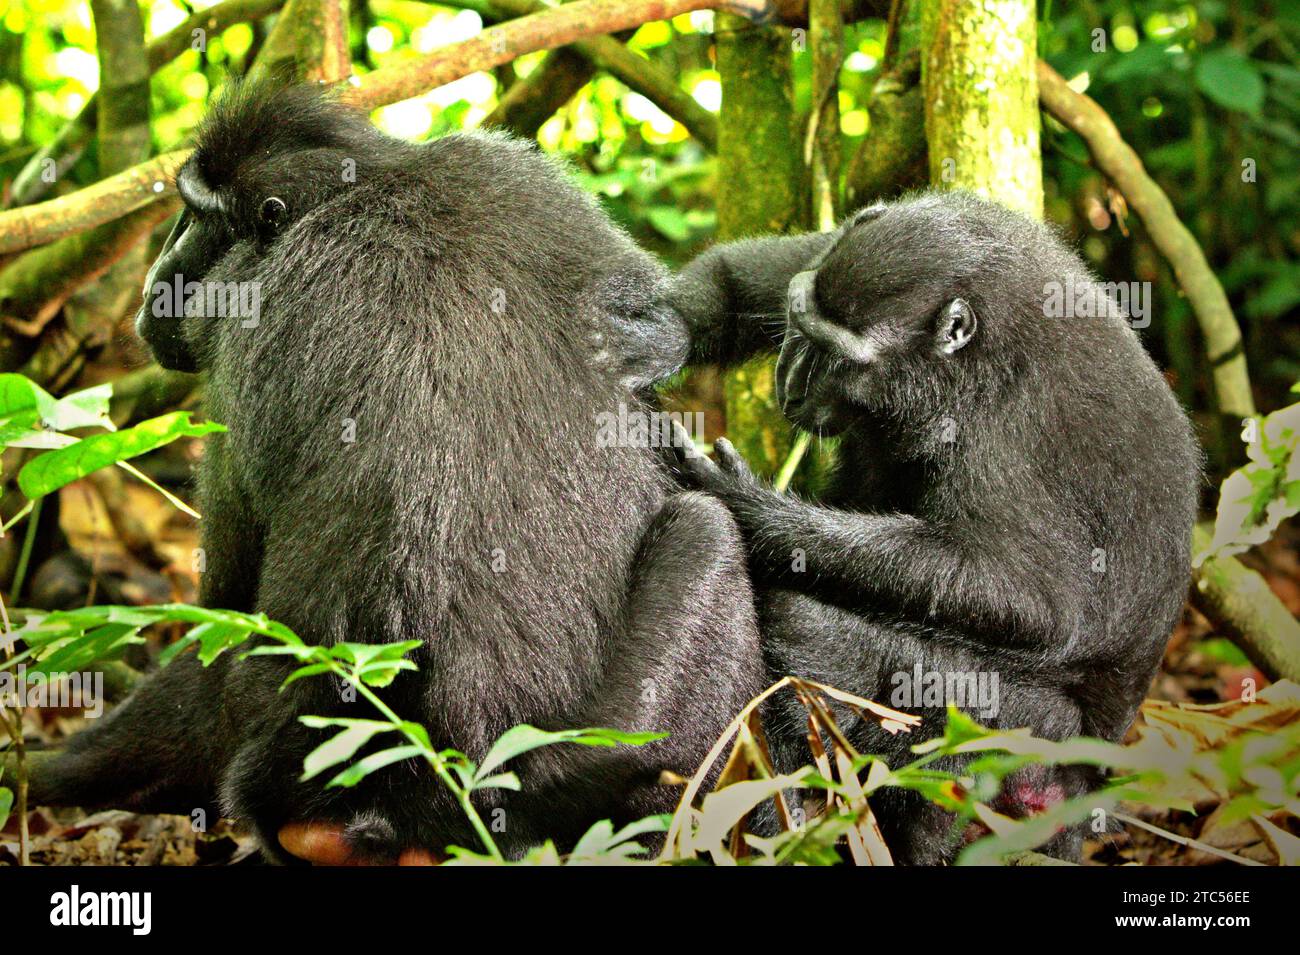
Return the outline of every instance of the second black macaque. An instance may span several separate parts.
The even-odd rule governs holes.
[[[1057,739],[1080,734],[1118,741],[1134,718],[1186,596],[1190,534],[1197,507],[1200,455],[1188,420],[1118,306],[1077,257],[1046,226],[969,195],[930,194],[860,211],[833,233],[746,241],[715,247],[687,266],[669,287],[657,316],[663,360],[686,353],[692,362],[736,363],[765,348],[780,347],[775,386],[783,411],[796,426],[823,435],[839,435],[838,464],[819,502],[776,492],[757,479],[725,439],[717,441],[718,460],[682,458],[686,481],[724,500],[746,537],[770,676],[796,674],[923,715],[922,731],[892,736],[844,712],[855,745],[897,766],[913,758],[908,747],[942,730],[946,700],[921,699],[925,682],[984,687],[991,699],[956,701],[982,722]],[[961,841],[948,816],[915,796],[889,789],[874,808],[897,860],[925,864],[951,860]],[[1020,814],[1087,790],[1086,773],[1060,770],[1014,776],[999,807]],[[769,717],[779,769],[807,763],[802,711],[777,707]],[[1048,850],[1068,857],[1078,853],[1077,833],[1063,833]]]
[[[502,135],[457,134],[418,146],[382,136],[365,117],[306,88],[242,85],[216,104],[177,180],[185,209],[148,279],[137,326],[161,364],[205,373],[205,411],[229,430],[207,439],[200,475],[204,605],[267,614],[314,643],[419,641],[416,672],[402,673],[380,694],[401,717],[424,725],[435,748],[453,747],[478,760],[505,730],[522,722],[553,730],[595,726],[671,734],[643,747],[552,746],[510,761],[523,789],[478,792],[473,800],[502,851],[513,856],[549,838],[563,849],[600,818],[624,822],[671,810],[679,791],[659,784],[661,771],[691,775],[732,716],[760,689],[764,673],[743,549],[733,518],[716,498],[677,490],[654,449],[631,446],[597,447],[598,416],[640,405],[604,316],[647,309],[662,271],[538,150]],[[270,857],[287,862],[276,832],[293,821],[338,825],[359,857],[390,860],[406,849],[483,848],[459,804],[421,761],[409,759],[373,773],[354,790],[324,789],[323,779],[300,780],[304,757],[327,737],[299,722],[302,715],[371,718],[375,712],[319,676],[279,688],[293,666],[281,658],[225,654],[207,670],[184,654],[103,720],[78,736],[33,782],[32,801],[184,813],[203,807],[250,821]]]

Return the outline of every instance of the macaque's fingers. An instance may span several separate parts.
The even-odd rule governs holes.
[[[672,440],[673,469],[682,483],[688,486],[707,490],[716,485],[721,475],[716,465],[696,448],[689,433],[677,420],[672,420],[673,435]]]
[[[718,456],[720,469],[723,473],[750,481],[754,480],[753,475],[746,461],[734,447],[728,439],[720,437],[715,443],[715,450]]]
[[[672,432],[671,445],[677,456],[686,458],[700,455],[695,447],[692,436],[676,418],[670,418]]]

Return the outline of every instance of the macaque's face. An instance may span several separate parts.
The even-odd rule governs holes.
[[[256,268],[259,258],[275,254],[283,241],[291,242],[294,224],[347,188],[340,171],[350,159],[349,151],[334,145],[297,140],[287,133],[274,149],[257,149],[252,155],[222,156],[226,137],[215,146],[205,145],[201,131],[199,147],[180,169],[175,183],[185,206],[146,278],[135,327],[163,368],[189,372],[201,370],[212,321],[236,319],[255,323],[260,305],[260,285],[245,274],[223,277],[219,262],[238,260],[241,274]]]
[[[878,409],[886,381],[897,376],[932,373],[930,363],[954,361],[975,334],[978,320],[968,301],[953,295],[946,276],[927,269],[910,250],[926,238],[915,234],[925,218],[910,215],[907,202],[893,206],[873,206],[854,215],[840,227],[838,238],[822,256],[792,280],[789,291],[786,332],[777,365],[776,392],[784,414],[799,427],[825,436],[840,433],[859,415]],[[941,227],[932,238],[931,250],[941,256],[944,235]]]

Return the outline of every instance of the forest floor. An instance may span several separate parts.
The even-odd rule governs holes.
[[[197,539],[195,523],[143,485],[125,484],[112,517],[104,505],[104,493],[78,483],[61,492],[59,522],[73,551],[86,559],[80,562],[59,554],[35,572],[31,586],[45,598],[70,606],[88,602],[139,603],[195,599],[196,576],[189,567]],[[207,831],[198,831],[186,817],[139,815],[119,810],[95,813],[37,807],[29,812],[32,863],[43,865],[204,865],[259,864],[253,840],[225,820],[211,820]],[[1225,709],[1206,711],[1211,721],[1232,712],[1245,687],[1267,688],[1268,680],[1243,659],[1235,647],[1215,635],[1207,621],[1189,606],[1172,636],[1161,669],[1152,684],[1147,705],[1129,735],[1132,740],[1148,726],[1150,713],[1166,713],[1161,704],[1223,704]],[[1130,809],[1143,822],[1177,836],[1198,840],[1225,852],[1266,863],[1277,863],[1276,852],[1253,821],[1225,821],[1214,802],[1197,803],[1196,812]],[[1130,823],[1122,831],[1087,841],[1084,860],[1091,865],[1224,865],[1223,858]],[[1286,523],[1273,540],[1242,558],[1262,574],[1291,612],[1300,615],[1300,529]],[[79,712],[45,709],[27,711],[27,731],[33,746],[55,745],[85,722]],[[129,513],[139,522],[134,534],[147,536],[154,550],[168,565],[157,571],[122,546],[121,513]],[[17,814],[0,833],[0,867],[17,862]],[[1295,816],[1270,820],[1297,835]],[[93,575],[77,574],[93,566]],[[1195,727],[1178,732],[1199,733]]]

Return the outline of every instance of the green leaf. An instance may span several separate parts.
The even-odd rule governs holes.
[[[313,652],[315,648],[305,648],[300,639],[284,625],[268,620],[264,614],[249,614],[182,604],[166,604],[140,607],[105,605],[46,613],[32,612],[19,632],[29,647],[44,648],[79,637],[111,624],[125,625],[134,630],[157,624],[183,623],[220,625],[188,635],[176,646],[163,653],[163,664],[167,663],[192,642],[207,642],[208,662],[227,645],[242,641],[241,633],[256,633],[282,642],[290,648],[283,652]]]
[[[671,815],[665,814],[646,817],[628,824],[616,833],[610,820],[601,820],[590,827],[579,840],[570,855],[570,861],[591,861],[609,858],[623,858],[646,854],[646,848],[634,840],[642,834],[666,832],[671,822]]]
[[[238,623],[220,622],[205,622],[194,627],[180,639],[165,649],[161,656],[161,663],[165,665],[169,663],[181,652],[194,643],[199,643],[198,657],[204,666],[208,666],[223,652],[248,640],[251,635],[250,629],[246,626]]]
[[[50,652],[42,655],[38,663],[28,667],[28,672],[45,674],[75,672],[89,668],[92,664],[111,655],[118,650],[130,644],[138,644],[144,641],[137,636],[138,627],[122,623],[109,623],[73,638]]]
[[[1173,69],[1175,58],[1167,49],[1165,44],[1147,41],[1126,53],[1116,52],[1102,58],[1098,71],[1098,82],[1108,85],[1123,84],[1161,74]],[[1096,62],[1099,58],[1094,54],[1079,64],[1079,69],[1089,69],[1088,64]]]
[[[98,427],[112,431],[116,428],[108,415],[112,384],[98,385],[57,400],[24,376],[13,373],[0,375],[0,445],[46,448],[63,446],[77,439],[57,433],[75,428]]]
[[[405,654],[420,646],[423,641],[404,641],[390,644],[365,644],[344,642],[331,646],[328,653],[334,658],[353,664],[357,678],[366,685],[377,689],[390,685],[399,672],[418,669],[414,662],[404,659]]]
[[[426,749],[431,750],[433,748],[426,729],[422,724],[410,721],[404,721],[398,726],[402,732],[414,739]],[[467,759],[464,754],[453,750],[445,750],[439,755],[445,759]]]
[[[522,790],[522,785],[517,775],[512,772],[506,772],[489,776],[476,782],[471,779],[467,788],[474,790],[499,789],[518,791]]]
[[[662,235],[670,241],[676,243],[683,243],[690,239],[693,233],[691,224],[685,213],[675,206],[653,206],[648,211],[647,217],[651,225]]]
[[[628,733],[610,729],[594,728],[569,730],[554,732],[542,730],[527,724],[521,724],[510,729],[497,740],[479,766],[474,778],[477,784],[508,760],[538,748],[559,743],[572,743],[589,746],[640,745],[667,737],[667,733]]]
[[[1206,97],[1221,106],[1254,115],[1258,114],[1263,104],[1265,93],[1265,85],[1257,67],[1249,58],[1231,48],[1220,48],[1204,53],[1198,60],[1195,70],[1195,79],[1197,86]]]
[[[371,720],[324,720],[314,717],[301,717],[301,722],[309,726],[320,728],[327,726],[344,726],[343,730],[314,749],[304,760],[304,771],[300,778],[303,782],[309,780],[329,768],[352,758],[360,748],[376,735],[395,730],[395,726],[387,722]]]
[[[1007,823],[1007,832],[1002,835],[990,835],[967,846],[959,855],[955,864],[959,866],[1001,865],[1007,855],[1036,848],[1056,835],[1062,828],[1086,819],[1098,811],[1111,812],[1124,795],[1122,789],[1110,788],[1105,790],[1057,803],[1042,813]]]
[[[225,427],[213,422],[190,423],[190,412],[176,412],[143,422],[131,428],[112,433],[92,435],[66,447],[39,456],[28,462],[19,473],[19,487],[28,498],[39,498],[106,466],[144,454],[184,436],[200,436],[216,431],[224,431]]]
[[[0,787],[0,830],[4,827],[9,817],[14,801],[14,793],[9,789],[5,787]]]
[[[280,687],[282,691],[293,683],[301,679],[332,672],[334,672],[334,666],[329,663],[315,663],[303,666],[292,672],[283,682]]]
[[[1213,661],[1234,666],[1249,666],[1249,660],[1243,651],[1233,642],[1224,638],[1206,638],[1195,645],[1198,650]]]
[[[0,445],[6,447],[23,443],[30,444],[40,440],[42,432],[35,430],[39,422],[39,416],[35,409],[0,418]]]
[[[0,374],[0,417],[5,417],[25,412],[48,410],[55,406],[55,399],[32,381],[23,375],[14,373]]]
[[[1257,293],[1249,299],[1244,310],[1248,316],[1256,318],[1270,318],[1284,315],[1300,305],[1300,283],[1294,270],[1277,276],[1268,281]]]
[[[271,645],[260,645],[244,653],[241,657],[280,656],[290,656],[302,663],[315,659],[324,652],[322,648],[309,646],[299,643],[297,644]]]
[[[362,683],[370,687],[380,689],[389,686],[400,671],[414,671],[418,669],[412,661],[403,660],[392,663],[377,663],[368,665],[356,674]]]
[[[1205,553],[1196,555],[1194,563],[1197,567],[1210,557],[1237,554],[1268,540],[1282,521],[1300,511],[1300,494],[1296,486],[1300,481],[1300,403],[1274,411],[1258,423],[1258,439],[1247,444],[1248,463],[1231,473],[1222,483],[1211,544]]]
[[[611,820],[600,820],[591,826],[583,835],[575,846],[571,856],[577,857],[597,858],[613,844],[614,829]]]
[[[949,703],[944,735],[912,747],[913,753],[926,754],[938,751],[951,754],[964,744],[988,738],[996,732],[982,726],[962,711]]]
[[[106,383],[68,395],[55,401],[52,406],[41,416],[46,427],[56,431],[63,431],[86,427],[101,427],[112,431],[117,429],[108,416],[113,385]]]
[[[404,745],[383,750],[367,756],[352,765],[334,777],[326,784],[326,788],[337,787],[352,787],[373,772],[400,761],[424,756],[424,751],[417,745]]]
[[[362,667],[377,661],[394,661],[403,658],[405,654],[421,645],[421,641],[413,640],[387,644],[370,644],[342,642],[333,645],[330,649],[331,656],[349,663]]]

